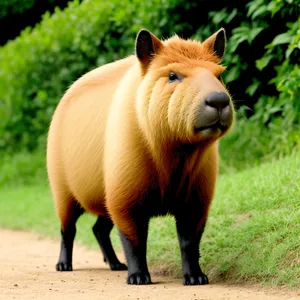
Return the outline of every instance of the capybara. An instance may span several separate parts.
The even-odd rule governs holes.
[[[142,29],[136,37],[135,54],[89,72],[72,84],[56,108],[48,134],[47,157],[47,168],[57,214],[61,223],[61,250],[56,269],[62,271],[72,271],[72,252],[77,220],[85,210],[98,216],[93,230],[104,256],[112,270],[127,270],[127,266],[119,261],[113,249],[109,235],[114,224],[118,228],[128,265],[127,284],[151,284],[146,258],[146,248],[149,219],[154,216],[170,214],[175,217],[182,262],[183,285],[199,285],[208,283],[208,279],[199,266],[199,246],[213,196],[218,168],[218,141],[231,127],[234,117],[234,108],[229,94],[220,76],[225,69],[220,63],[224,54],[226,40],[225,31],[223,27],[202,43],[192,40],[185,40],[175,35],[169,39],[162,41],[146,29]]]

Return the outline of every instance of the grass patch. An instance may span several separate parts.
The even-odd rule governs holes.
[[[299,240],[300,232],[300,152],[276,162],[270,163],[234,174],[220,176],[217,187],[215,198],[212,205],[206,229],[202,240],[201,249],[202,256],[201,260],[203,269],[214,281],[223,282],[247,282],[252,281],[274,285],[282,285],[295,286],[300,285],[300,244]],[[171,259],[178,275],[180,270],[179,252],[175,232],[175,227],[172,220],[168,218],[162,228],[158,228],[162,220],[155,220],[150,233],[149,249],[155,249],[149,252],[149,258],[155,265],[164,262],[168,266]],[[170,236],[164,234],[168,228]]]
[[[203,269],[210,277],[211,281],[218,282],[256,282],[273,285],[286,285],[291,287],[300,285],[300,262],[299,258],[300,248],[299,238],[300,234],[300,168],[300,151],[279,161],[262,165],[233,174],[224,174],[219,177],[215,198],[212,205],[206,229],[202,240],[201,251],[201,264]],[[0,187],[0,227],[28,230],[34,230],[44,234],[59,237],[59,222],[55,215],[51,194],[42,174],[35,184],[30,180],[28,185],[19,184],[15,185],[9,180]],[[173,217],[151,219],[148,246],[148,258],[151,270],[180,276],[181,269],[180,255]],[[96,217],[89,215],[85,215],[79,219],[76,241],[96,249],[98,246],[91,229]],[[115,229],[113,235],[113,242],[120,251],[120,242]],[[39,172],[43,173],[43,166]]]
[[[6,186],[13,187],[27,185],[45,184],[47,181],[47,174],[45,168],[45,151],[38,151],[34,153],[25,152],[21,152],[13,155],[0,152],[0,188]]]

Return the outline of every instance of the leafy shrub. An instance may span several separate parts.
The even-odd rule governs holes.
[[[22,32],[21,36],[1,49],[0,56],[0,149],[15,149],[25,148],[31,150],[37,147],[41,140],[44,145],[44,136],[54,109],[63,93],[72,82],[85,72],[99,65],[118,59],[133,52],[136,33],[143,27],[151,27],[151,23],[159,24],[159,28],[163,28],[168,22],[168,26],[176,28],[176,17],[172,23],[165,17],[177,1],[165,1],[153,0],[142,4],[139,0],[122,2],[117,0],[110,1],[87,0],[81,4],[77,1],[72,2],[66,10],[62,11],[58,9],[52,17],[47,12],[43,17],[43,21],[32,30],[28,29]],[[156,29],[158,35],[164,31]]]
[[[255,61],[256,70],[260,72],[260,79],[254,77],[246,90],[247,95],[254,98],[252,104],[254,114],[247,119],[247,111],[245,106],[239,112],[239,117],[243,117],[238,122],[237,128],[221,142],[223,160],[232,153],[236,154],[235,159],[228,164],[244,166],[248,164],[252,165],[263,160],[268,160],[286,155],[299,148],[300,144],[300,69],[298,64],[300,55],[300,18],[295,18],[294,22],[284,22],[283,32],[269,32],[269,26],[265,25],[275,22],[277,16],[277,22],[288,16],[297,16],[297,8],[293,1],[271,1],[268,5],[263,1],[254,0],[248,3],[248,10],[247,15],[254,21],[260,16],[266,22],[264,27],[256,27],[249,32],[248,37],[253,36],[257,33],[264,34],[265,30],[269,37],[265,40],[270,41],[264,45],[264,54]],[[237,45],[232,43],[242,38],[237,27],[229,43],[234,49]],[[239,76],[246,76],[248,69],[239,68]],[[244,22],[244,29],[251,28],[250,19],[248,24]],[[258,47],[253,39],[249,46]],[[230,70],[227,74],[227,81],[231,80]],[[228,59],[229,69],[231,64]]]
[[[40,145],[44,146],[44,139],[53,110],[66,88],[76,79],[90,69],[133,53],[136,33],[144,26],[160,37],[167,37],[175,33],[185,37],[192,37],[202,40],[222,26],[226,28],[228,39],[227,53],[223,62],[229,69],[224,75],[224,80],[232,94],[239,112],[235,131],[221,142],[223,161],[234,156],[234,163],[242,167],[243,162],[259,160],[270,155],[279,156],[290,152],[299,145],[299,102],[296,101],[299,96],[299,69],[297,65],[299,57],[299,7],[294,0],[271,0],[268,4],[263,0],[248,1],[246,5],[242,0],[217,2],[205,0],[192,2],[177,0],[123,1],[85,0],[84,2],[74,1],[63,11],[58,9],[52,17],[48,13],[43,16],[43,21],[32,30],[26,29],[19,38],[0,49],[0,148],[5,150],[34,149]]]
[[[20,34],[21,30],[22,30],[28,26],[33,26],[41,20],[41,16],[47,11],[53,12],[55,6],[62,8],[66,7],[69,0],[62,0],[58,1],[52,0],[0,0],[0,28],[5,28],[5,30],[1,30],[0,35],[0,45],[5,44],[9,39],[13,39]]]
[[[35,0],[2,0],[0,3],[0,20],[8,15],[18,14],[22,13],[28,9],[30,9],[34,4]],[[49,0],[52,1],[53,3],[53,0]]]

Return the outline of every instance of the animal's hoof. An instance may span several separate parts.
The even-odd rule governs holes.
[[[209,283],[208,278],[205,274],[201,273],[203,274],[197,275],[195,275],[185,274],[183,278],[183,284],[186,285],[204,285]]]
[[[56,265],[56,270],[59,271],[73,271],[72,266],[73,265],[69,263],[59,262]]]
[[[119,271],[126,270],[128,269],[126,265],[122,263],[118,263],[116,264],[111,264],[110,267],[112,271]]]
[[[127,283],[133,285],[145,285],[153,283],[151,281],[150,274],[148,273],[138,272],[133,274],[132,274],[128,276]]]

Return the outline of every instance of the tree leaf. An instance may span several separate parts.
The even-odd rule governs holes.
[[[267,7],[268,6],[264,5],[260,7],[255,11],[254,12],[252,15],[251,19],[252,18],[253,21],[256,17],[260,16],[265,15],[268,13]]]
[[[231,13],[227,16],[226,21],[227,24],[231,22],[233,18],[237,15],[237,10],[238,9],[234,8]]]
[[[275,46],[276,45],[282,44],[286,44],[291,42],[292,37],[289,32],[285,32],[287,33],[284,33],[277,35],[271,43],[271,45]]]
[[[249,44],[251,43],[262,30],[264,30],[264,27],[257,27],[259,28],[255,28],[251,29],[248,39]]]
[[[260,83],[258,80],[254,79],[253,83],[246,89],[246,93],[250,95],[252,97],[256,91]]]
[[[261,70],[260,71],[264,69],[269,63],[273,57],[273,55],[266,55],[268,56],[264,56],[260,59],[256,60],[256,65],[257,69]]]
[[[225,80],[223,80],[227,83],[231,82],[238,78],[240,74],[240,71],[238,67],[232,67],[229,71],[229,72],[225,74]]]

